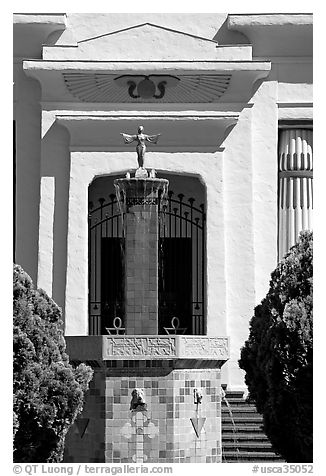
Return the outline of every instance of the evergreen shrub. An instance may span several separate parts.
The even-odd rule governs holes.
[[[14,462],[47,462],[52,463],[62,461],[65,437],[69,429],[83,408],[84,396],[92,376],[92,369],[81,363],[76,369],[70,364],[66,349],[62,328],[61,311],[54,301],[41,289],[35,289],[31,279],[20,266],[14,264],[13,281],[14,288],[13,293],[13,345],[14,355],[13,359],[14,429]]]
[[[245,379],[249,390],[249,396],[255,402],[258,412],[263,415],[264,429],[274,448],[288,462],[312,462],[313,456],[312,426],[313,414],[312,402],[313,396],[313,236],[311,231],[301,232],[297,245],[293,246],[271,275],[270,287],[266,296],[256,308],[250,323],[250,332],[249,337],[241,351],[240,366],[246,373]]]

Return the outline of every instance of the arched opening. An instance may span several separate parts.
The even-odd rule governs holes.
[[[158,241],[158,334],[205,334],[205,188],[196,177],[158,173],[159,177],[169,179],[169,189],[163,220],[161,215],[159,222]],[[116,334],[123,334],[125,318],[124,233],[113,182],[116,176],[103,176],[95,179],[89,187],[89,335]]]

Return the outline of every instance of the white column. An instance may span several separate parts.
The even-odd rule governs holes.
[[[279,259],[282,259],[288,251],[296,242],[301,230],[312,229],[312,211],[313,207],[312,194],[313,167],[312,144],[313,132],[309,129],[285,129],[281,131],[279,145]]]
[[[46,291],[49,296],[52,296],[53,270],[53,230],[54,220],[55,198],[55,177],[45,177],[41,177],[40,201],[39,222],[39,242],[38,265],[38,273],[37,286]]]
[[[68,229],[67,240],[67,271],[66,284],[65,307],[65,335],[88,335],[88,223],[88,186],[91,180],[91,173],[85,165],[82,154],[75,153],[71,153],[71,159],[69,193]]]

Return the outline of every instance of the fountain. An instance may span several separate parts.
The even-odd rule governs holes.
[[[158,335],[158,237],[159,215],[163,208],[164,200],[167,195],[169,180],[156,178],[154,169],[148,178],[148,171],[144,167],[144,161],[146,149],[146,141],[156,143],[160,135],[148,135],[143,133],[143,126],[139,126],[137,135],[130,135],[122,133],[125,143],[137,142],[136,148],[139,168],[135,171],[135,177],[131,178],[128,171],[125,178],[115,179],[114,184],[123,222],[123,228],[125,240],[125,296],[126,312],[125,327],[127,335]]]
[[[237,437],[237,428],[234,419],[231,407],[228,400],[226,396],[226,392],[224,390],[222,386],[221,388],[221,401],[224,401],[226,405],[231,422],[232,426],[233,440],[234,446],[236,449],[236,460],[239,461],[239,452],[240,454],[239,447],[239,443]]]
[[[168,187],[168,180],[155,178],[117,178],[114,182],[122,216],[125,241],[124,255],[125,259],[125,301],[126,309],[125,324],[126,334],[139,335],[158,335],[158,237],[159,215]]]
[[[156,143],[160,135],[145,135],[141,125],[136,135],[122,134],[126,143],[137,142],[138,167],[134,175],[128,171],[125,177],[114,180],[123,226],[124,250],[124,279],[125,322],[116,316],[112,327],[108,327],[106,336],[75,336],[67,339],[70,357],[77,362],[82,350],[83,359],[94,366],[94,376],[81,420],[86,428],[81,437],[77,425],[75,433],[68,436],[65,461],[70,462],[84,461],[120,463],[221,462],[221,427],[220,368],[229,356],[229,343],[227,337],[185,334],[187,328],[180,328],[178,316],[172,316],[171,327],[164,327],[165,334],[160,336],[158,330],[159,232],[169,184],[169,180],[157,178],[154,169],[149,174],[144,166],[146,142]]]

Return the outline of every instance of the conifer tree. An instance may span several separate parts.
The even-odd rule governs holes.
[[[61,462],[63,457],[65,436],[78,415],[82,411],[85,393],[92,376],[91,368],[81,363],[76,369],[70,363],[66,350],[62,327],[61,310],[49,296],[43,291],[34,287],[31,279],[20,266],[14,265],[13,335],[14,339],[13,347],[14,353],[13,361],[14,427],[14,462]]]
[[[250,324],[250,335],[241,351],[240,367],[245,370],[250,397],[256,404],[258,412],[263,415],[265,431],[275,450],[285,458],[287,462],[312,462],[313,453],[312,430],[313,411],[312,407],[313,393],[313,263],[312,232],[307,231],[301,233],[298,243],[293,246],[271,275],[270,288],[265,298],[256,308]]]

